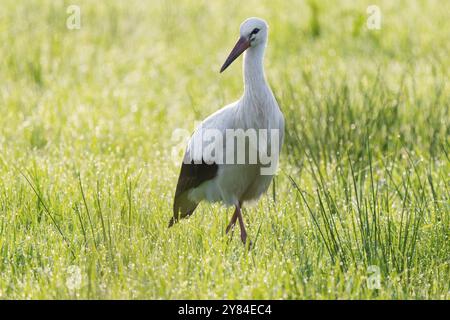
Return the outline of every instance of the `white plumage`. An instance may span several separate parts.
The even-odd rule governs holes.
[[[283,141],[284,129],[284,117],[269,86],[266,81],[263,64],[264,54],[268,36],[268,26],[264,20],[257,18],[250,18],[243,22],[240,28],[240,38],[221,70],[223,71],[245,50],[243,67],[244,79],[244,92],[242,97],[237,101],[223,108],[206,118],[196,130],[190,140],[186,152],[177,187],[174,204],[174,216],[169,225],[170,226],[180,218],[191,215],[199,202],[205,200],[212,202],[221,202],[228,206],[235,206],[235,211],[226,232],[232,228],[239,218],[242,242],[246,242],[247,235],[241,213],[241,208],[244,203],[257,200],[268,188],[274,175],[261,175],[261,167],[264,167],[260,160],[253,164],[248,163],[240,164],[233,163],[215,164],[213,159],[206,159],[204,153],[194,148],[202,148],[196,142],[203,138],[205,130],[214,129],[224,137],[229,129],[255,130],[266,129],[269,133],[274,129],[279,132],[277,146],[274,151],[278,153]],[[273,142],[269,134],[266,140],[258,139],[258,143],[249,142],[246,150],[272,149]],[[216,147],[225,149],[225,145],[216,145]],[[275,157],[278,162],[278,154]]]

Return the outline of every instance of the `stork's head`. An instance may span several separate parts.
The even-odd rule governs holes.
[[[263,46],[266,44],[268,32],[268,26],[266,22],[262,19],[258,18],[249,18],[243,22],[240,27],[240,37],[221,69],[220,72],[222,72],[236,59],[246,50],[249,48],[255,48],[259,46]]]

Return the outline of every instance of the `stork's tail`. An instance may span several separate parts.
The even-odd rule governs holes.
[[[169,228],[170,228],[179,220],[174,217],[172,217],[169,222],[168,227]]]
[[[198,204],[194,204],[196,205],[191,209],[184,212],[180,212],[179,210],[175,210],[174,208],[174,214],[172,218],[170,220],[168,226],[168,228],[172,227],[173,225],[179,221],[179,219],[185,218],[190,216],[195,210]]]

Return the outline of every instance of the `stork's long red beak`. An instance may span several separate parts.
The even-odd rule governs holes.
[[[228,57],[222,67],[220,71],[221,74],[228,66],[232,64],[232,62],[238,58],[244,51],[250,47],[250,41],[244,37],[240,37],[239,39],[230,53]]]

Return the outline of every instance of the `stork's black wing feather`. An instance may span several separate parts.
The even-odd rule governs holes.
[[[218,166],[216,163],[208,164],[202,158],[202,163],[194,163],[193,159],[190,163],[182,163],[181,169],[176,189],[173,207],[173,216],[169,223],[169,227],[171,226],[181,218],[187,217],[193,213],[198,204],[189,199],[187,195],[189,191],[199,186],[204,182],[212,179],[217,176]]]

